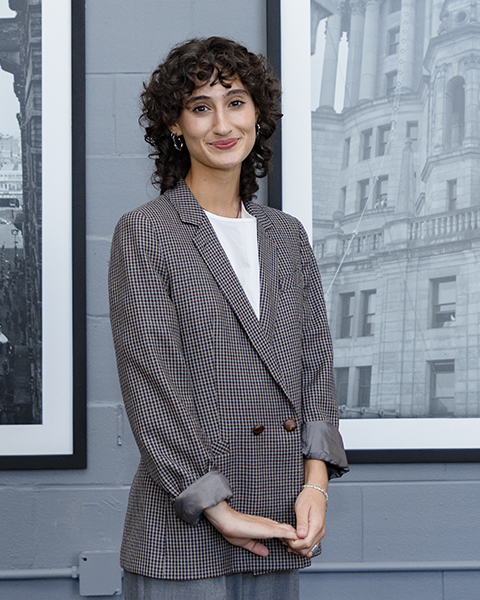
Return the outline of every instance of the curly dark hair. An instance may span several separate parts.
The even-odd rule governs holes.
[[[154,148],[149,156],[155,160],[155,169],[151,181],[164,192],[175,187],[180,178],[185,178],[190,168],[190,154],[185,146],[180,152],[174,149],[169,128],[177,122],[186,101],[197,88],[212,80],[211,85],[219,82],[228,89],[232,80],[238,77],[251,96],[258,112],[259,132],[252,150],[242,163],[239,194],[242,201],[250,201],[258,189],[256,178],[267,176],[273,152],[268,142],[276,128],[276,121],[282,116],[279,110],[280,84],[264,57],[250,52],[243,46],[229,39],[217,37],[190,40],[174,47],[163,62],[155,69],[141,96],[142,112],[139,121],[145,128],[145,140]]]

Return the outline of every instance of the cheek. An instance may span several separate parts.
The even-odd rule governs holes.
[[[179,125],[182,131],[182,135],[186,140],[189,139],[194,140],[199,137],[201,137],[202,131],[202,124],[195,120],[187,118],[179,119]]]
[[[248,128],[248,135],[250,142],[251,140],[252,148],[255,143],[257,131],[256,130],[256,124],[254,121],[252,125],[252,122]]]

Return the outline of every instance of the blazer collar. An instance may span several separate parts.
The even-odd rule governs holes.
[[[174,189],[167,191],[165,195],[169,196],[172,203],[176,209],[181,219],[184,223],[188,223],[200,227],[206,218],[204,211],[198,203],[187,185],[182,178]]]
[[[172,202],[176,208],[182,221],[200,227],[204,221],[205,215],[203,210],[195,198],[184,180],[180,179],[176,187],[166,192],[169,196]],[[263,230],[268,231],[273,224],[261,207],[253,202],[249,202],[244,205],[246,210],[251,214],[256,217]]]
[[[234,271],[206,215],[183,180],[180,180],[176,188],[168,192],[171,201],[177,210],[182,221],[198,228],[193,237],[193,242],[198,250],[254,347],[273,377],[282,388],[286,395],[290,397],[289,390],[275,353],[273,344],[275,331],[276,309],[278,302],[278,263],[276,246],[269,236],[268,231],[272,224],[262,208],[252,203],[247,203],[246,210],[257,218],[257,235],[259,251],[261,296],[260,297],[260,308],[261,318],[258,320]]]

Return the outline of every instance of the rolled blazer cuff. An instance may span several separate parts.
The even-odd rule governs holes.
[[[197,525],[204,509],[218,504],[222,501],[231,498],[233,494],[230,484],[223,474],[218,471],[211,471],[201,477],[179,494],[175,500],[174,505],[177,516],[193,526]]]
[[[303,455],[308,459],[316,459],[324,461],[327,465],[329,478],[336,477],[340,477],[345,473],[349,471],[346,455],[343,444],[342,438],[337,428],[330,423],[325,421],[313,421],[304,423],[302,427],[302,447]]]

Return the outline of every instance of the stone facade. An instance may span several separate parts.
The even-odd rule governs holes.
[[[477,0],[363,0],[338,3],[337,14],[332,16],[334,36],[327,39],[319,107],[312,115],[314,249],[322,274],[334,343],[339,401],[342,417],[480,417],[479,309],[480,293],[479,261],[480,257],[480,11]],[[333,93],[337,69],[335,47],[345,30],[349,39],[344,110],[335,113]]]

